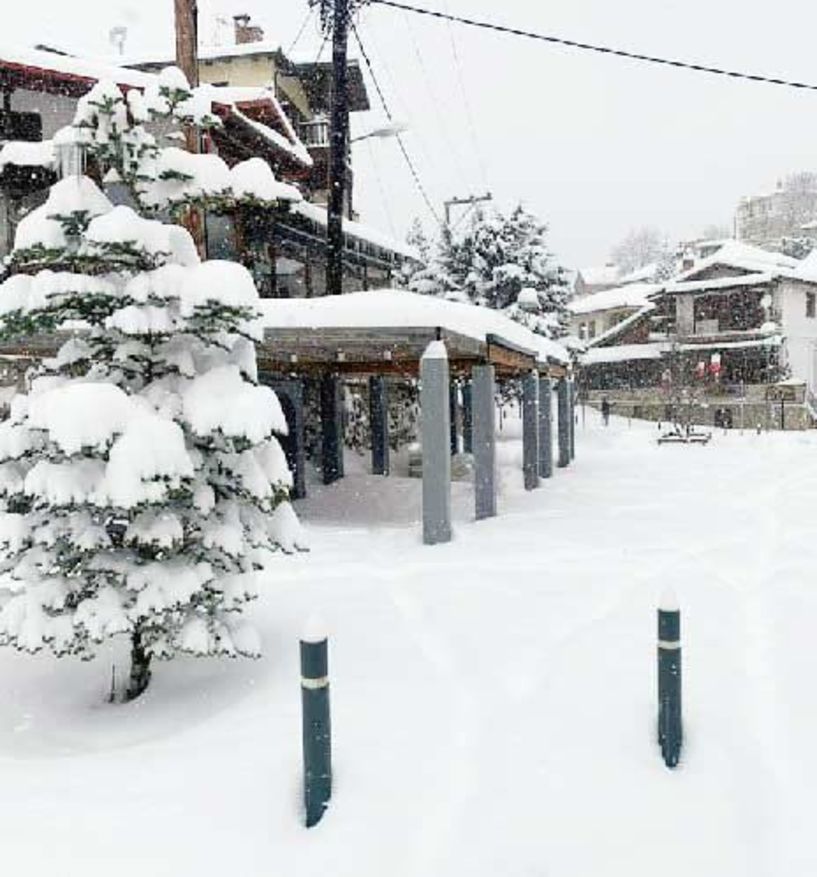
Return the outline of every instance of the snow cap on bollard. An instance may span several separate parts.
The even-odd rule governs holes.
[[[312,644],[322,642],[328,639],[329,633],[328,627],[324,618],[319,613],[313,613],[308,616],[302,630],[302,633],[300,638],[302,642]]]
[[[667,612],[676,612],[680,611],[680,607],[676,592],[671,586],[667,586],[662,592],[659,601],[658,607],[660,611]]]

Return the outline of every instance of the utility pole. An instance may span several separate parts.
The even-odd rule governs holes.
[[[451,207],[456,206],[472,206],[478,203],[487,202],[492,200],[492,194],[488,191],[485,195],[479,196],[470,196],[462,198],[454,197],[444,202],[445,218],[445,225],[450,227],[450,219]]]
[[[185,75],[191,87],[196,87],[199,83],[197,46],[198,38],[198,15],[197,0],[174,0],[175,24],[176,64]]]
[[[340,295],[343,290],[343,220],[347,174],[347,164],[349,136],[348,89],[348,69],[347,64],[348,32],[350,15],[349,0],[333,0],[332,32],[333,36],[333,81],[330,123],[329,193],[327,234],[328,242],[328,255],[326,275],[327,295]]]

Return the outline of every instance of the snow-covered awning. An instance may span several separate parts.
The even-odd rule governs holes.
[[[622,308],[641,308],[647,304],[650,297],[662,289],[661,285],[646,283],[633,283],[625,286],[621,286],[580,297],[569,302],[568,309],[576,316]]]
[[[449,358],[463,363],[490,362],[507,371],[520,372],[538,365],[568,365],[570,356],[562,345],[533,333],[494,310],[400,290],[386,289],[309,299],[268,299],[261,302],[266,342],[261,357],[270,365],[290,367],[332,363],[348,371],[367,370],[376,364],[387,365],[398,371],[409,371],[416,366],[428,342],[439,336],[450,346]]]
[[[655,342],[651,343],[622,345],[589,349],[581,358],[581,364],[585,366],[632,361],[659,359],[669,351],[670,347],[669,342]]]

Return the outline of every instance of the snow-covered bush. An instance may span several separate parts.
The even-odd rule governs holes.
[[[187,230],[143,217],[127,206],[113,207],[91,178],[73,175],[54,185],[47,203],[21,222],[11,263],[14,274],[0,286],[0,333],[4,339],[27,337],[58,349],[32,369],[28,392],[12,399],[9,419],[0,425],[0,570],[8,591],[0,613],[0,640],[30,653],[49,648],[54,654],[91,657],[97,644],[118,634],[130,636],[132,662],[128,697],[138,696],[149,682],[151,659],[179,655],[258,655],[259,640],[240,612],[255,594],[258,574],[276,550],[293,551],[303,542],[288,496],[292,478],[275,434],[286,433],[286,422],[274,392],[257,381],[254,341],[259,339],[256,290],[248,270],[232,262],[201,261]],[[111,141],[129,144],[129,118],[118,109],[110,115],[102,112],[91,123],[90,158],[101,164]],[[109,104],[120,107],[111,88],[99,86]],[[79,121],[88,120],[87,108],[80,107]]]

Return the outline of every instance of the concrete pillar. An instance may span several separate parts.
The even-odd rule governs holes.
[[[538,373],[534,371],[523,377],[522,381],[523,457],[524,486],[526,490],[533,490],[539,486],[539,451],[538,446],[539,412],[539,386]]]
[[[321,409],[323,483],[329,485],[344,476],[343,445],[343,421],[342,382],[337,374],[325,374],[321,379],[320,389]]]
[[[473,453],[473,396],[471,380],[465,380],[462,384],[462,423],[463,445],[463,453]]]
[[[473,366],[471,384],[473,439],[475,507],[475,516],[477,520],[495,516],[497,512],[496,483],[495,418],[495,371],[492,365]]]
[[[389,458],[388,388],[385,375],[371,376],[369,382],[370,422],[372,449],[372,472],[376,475],[388,475],[390,463]]]
[[[558,431],[558,466],[562,468],[567,467],[570,462],[570,414],[569,387],[567,378],[563,377],[558,380],[557,389]]]
[[[552,425],[552,389],[550,377],[542,376],[539,383],[539,474],[541,478],[552,478],[553,470]]]
[[[451,390],[447,352],[443,341],[434,341],[429,344],[422,358],[420,367],[421,395],[423,488],[423,540],[426,545],[451,541],[451,453],[450,400]]]
[[[449,398],[450,411],[449,415],[450,431],[450,452],[452,456],[459,452],[458,398],[458,385],[456,380],[450,381]]]

